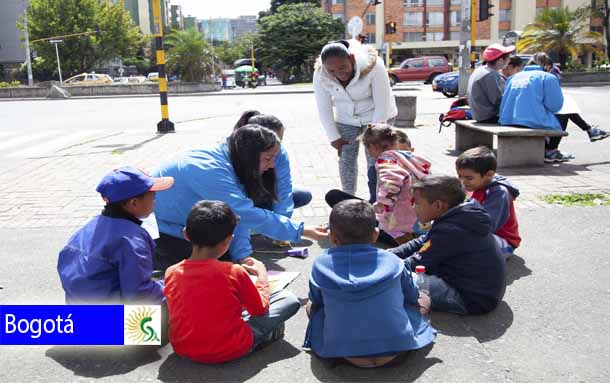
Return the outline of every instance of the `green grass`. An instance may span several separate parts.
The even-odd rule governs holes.
[[[610,194],[578,193],[572,194],[552,194],[543,196],[542,199],[546,202],[552,204],[558,204],[566,206],[610,206]]]

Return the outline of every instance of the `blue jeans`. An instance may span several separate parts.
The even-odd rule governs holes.
[[[250,327],[254,336],[252,350],[254,350],[259,346],[280,339],[283,333],[284,322],[296,314],[300,307],[300,303],[296,296],[287,290],[281,290],[270,295],[270,299],[269,310],[265,315],[256,317],[251,316],[245,309],[241,315],[244,320]]]
[[[431,309],[433,310],[453,313],[463,315],[468,314],[467,310],[460,294],[457,290],[448,284],[438,276],[426,274],[426,278],[429,280],[430,297],[432,302]],[[413,278],[415,278],[415,273],[413,273]]]
[[[294,205],[294,209],[296,209],[305,206],[311,202],[312,198],[312,193],[307,190],[301,188],[295,187],[293,187],[293,191],[292,196]]]

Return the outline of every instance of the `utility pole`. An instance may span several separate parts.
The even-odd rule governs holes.
[[[28,86],[33,86],[33,77],[31,61],[31,57],[29,41],[28,19],[27,12],[27,5],[24,1],[25,8],[24,6],[24,30],[26,50],[26,60],[28,80]]]
[[[58,73],[59,77],[60,85],[63,85],[62,75],[61,70],[59,54],[58,49],[58,44],[63,42],[63,40],[49,40],[49,42],[55,45],[56,54]]]
[[[169,119],[168,106],[167,79],[165,71],[165,58],[163,46],[163,28],[162,24],[160,0],[153,0],[154,29],[153,33],[155,37],[156,58],[159,75],[159,89],[161,108],[161,112],[162,120],[157,125],[157,134],[173,133],[175,132],[174,125]]]
[[[472,39],[472,33],[471,29],[473,24],[475,24],[473,13],[475,8],[471,5],[476,1],[472,0],[462,0],[462,17],[459,52],[459,84],[458,95],[461,97],[466,95],[469,77],[470,75]]]

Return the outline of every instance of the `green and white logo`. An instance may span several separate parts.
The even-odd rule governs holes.
[[[150,305],[126,305],[124,308],[124,345],[161,345],[161,310],[160,306]]]

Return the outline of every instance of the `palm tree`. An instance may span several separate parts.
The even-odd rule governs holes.
[[[588,6],[571,11],[565,6],[564,8],[546,8],[542,10],[533,23],[527,25],[517,45],[518,50],[523,53],[529,53],[544,52],[557,54],[560,63],[564,69],[569,58],[573,57],[597,44],[603,45],[603,40],[601,34],[589,31],[589,26],[591,14],[591,10]]]
[[[179,74],[182,80],[188,82],[199,82],[213,73],[213,55],[212,50],[208,42],[204,40],[204,35],[192,29],[174,31],[166,37],[165,41],[168,48],[168,56],[167,61],[168,71]]]

